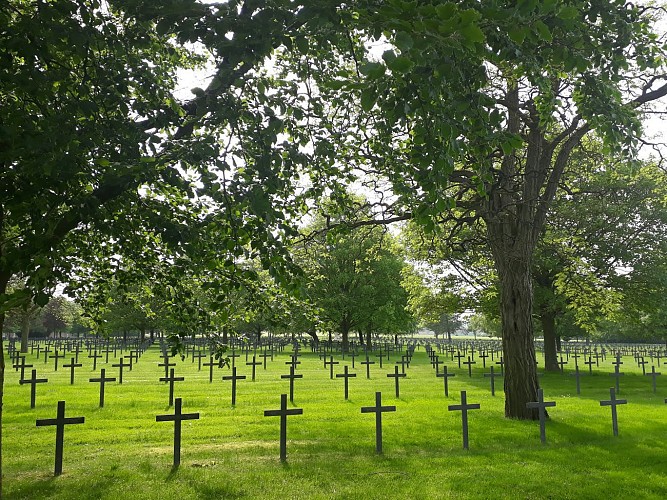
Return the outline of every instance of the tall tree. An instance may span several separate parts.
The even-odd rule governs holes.
[[[430,1],[352,4],[357,20],[347,25],[350,33],[347,47],[320,56],[333,66],[347,54],[359,31],[378,42],[386,40],[391,47],[378,59],[358,44],[349,65],[337,72],[321,73],[320,88],[336,88],[334,103],[343,99],[359,103],[355,110],[326,116],[335,131],[341,163],[392,183],[396,212],[389,211],[390,199],[379,200],[386,221],[412,218],[432,230],[440,218],[456,215],[461,223],[483,219],[499,284],[505,362],[505,412],[508,417],[538,419],[538,412],[525,406],[537,396],[538,383],[533,342],[533,299],[531,273],[534,252],[558,186],[573,150],[585,136],[595,130],[608,147],[632,153],[641,129],[637,116],[641,107],[666,95],[663,47],[652,28],[654,9],[620,1],[506,2],[473,0],[455,3]],[[449,212],[455,204],[464,212]],[[320,61],[311,68],[327,66]]]

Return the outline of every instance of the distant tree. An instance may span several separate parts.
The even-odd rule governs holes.
[[[407,311],[407,294],[401,283],[405,264],[397,252],[397,245],[393,237],[380,228],[371,226],[357,228],[351,231],[340,230],[328,231],[328,225],[336,222],[332,202],[327,207],[332,210],[326,215],[318,215],[312,223],[304,229],[304,242],[294,249],[294,259],[304,269],[307,300],[317,308],[319,320],[326,330],[339,332],[342,337],[343,349],[348,350],[350,331],[360,332],[360,341],[371,345],[372,334],[377,332],[395,334],[413,329],[413,318]],[[358,220],[363,220],[364,214],[362,208],[357,214]],[[360,207],[364,206],[364,200],[358,199]]]

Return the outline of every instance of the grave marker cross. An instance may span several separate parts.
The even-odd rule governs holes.
[[[252,377],[251,379],[254,383],[255,379],[256,371],[256,367],[262,365],[262,363],[257,361],[256,362],[256,357],[257,356],[253,355],[252,360],[252,362],[246,362],[246,365],[251,366],[252,366]]]
[[[13,365],[17,372],[20,368],[20,375],[19,380],[23,380],[24,378],[25,372],[25,368],[31,368],[34,366],[31,364],[26,364],[26,356],[20,356],[20,363],[18,362]]]
[[[492,396],[495,396],[495,377],[497,377],[502,376],[496,373],[494,373],[494,368],[492,365],[490,368],[490,373],[486,373],[485,372],[484,377],[489,377],[491,382],[491,390]]]
[[[83,365],[79,363],[75,363],[75,358],[71,358],[71,360],[70,364],[63,364],[64,369],[65,368],[70,368],[70,385],[74,385],[75,372],[75,368],[80,367]]]
[[[617,393],[620,393],[620,377],[624,375],[624,373],[619,372],[621,362],[617,364],[615,363],[611,363],[615,365],[615,369],[614,373],[610,374],[610,376],[615,377],[615,388]]]
[[[176,362],[172,363],[169,361],[169,357],[165,354],[163,357],[163,362],[158,364],[159,367],[164,367],[165,371],[165,373],[164,377],[166,378],[168,375],[170,367],[176,367]],[[211,383],[212,381],[212,372],[211,374]]]
[[[213,379],[213,369],[216,364],[218,363],[214,363],[214,358],[211,354],[210,359],[211,360],[207,363],[203,363],[203,366],[208,366],[209,368],[209,382],[212,383]]]
[[[538,392],[538,402],[530,402],[526,403],[526,408],[532,409],[533,408],[537,408],[539,412],[540,430],[540,438],[542,443],[546,442],[545,426],[546,422],[546,407],[552,407],[556,406],[556,402],[545,402],[543,398],[543,389],[539,387]]]
[[[652,365],[652,371],[649,373],[644,374],[647,376],[651,376],[652,378],[652,382],[653,392],[656,393],[656,378],[661,375],[661,373],[655,371],[655,367],[656,366]]]
[[[159,379],[160,381],[169,382],[169,406],[172,407],[174,400],[174,382],[179,381],[184,381],[184,377],[175,377],[174,374],[175,369],[170,367],[170,377],[162,377]]]
[[[374,361],[370,361],[368,355],[369,354],[366,354],[365,361],[362,361],[361,364],[366,366],[367,379],[370,379],[370,365],[375,363]]]
[[[101,354],[96,351],[98,350],[93,350],[93,353],[87,357],[94,359],[93,360],[93,371],[96,371],[96,368],[97,360],[101,358],[102,356]]]
[[[105,369],[101,369],[101,376],[98,378],[89,378],[89,382],[100,382],[100,393],[99,406],[100,408],[104,407],[105,383],[108,382],[116,381],[116,378],[113,377],[109,378],[105,377]]]
[[[458,410],[462,411],[462,424],[463,444],[463,448],[467,450],[469,442],[468,437],[468,410],[476,409],[480,409],[480,404],[468,404],[467,401],[466,391],[461,391],[461,404],[457,405],[449,405],[448,408],[449,411],[456,411]]]
[[[613,432],[614,436],[618,436],[617,410],[617,405],[623,404],[627,404],[627,400],[616,399],[615,388],[610,388],[610,400],[600,401],[600,406],[611,406],[612,414],[612,420]]]
[[[399,379],[401,378],[405,378],[407,375],[403,373],[399,373],[399,367],[395,365],[394,369],[395,368],[394,374],[387,374],[387,377],[396,379],[395,380],[395,390],[396,398],[399,398]]]
[[[36,427],[56,425],[55,470],[56,477],[62,473],[63,448],[64,436],[64,426],[74,424],[83,424],[85,420],[85,417],[65,417],[65,401],[58,401],[57,412],[57,417],[54,419],[38,419],[36,422]]]
[[[199,419],[199,413],[182,414],[182,398],[176,398],[175,403],[175,414],[156,415],[156,422],[169,421],[174,421],[174,445],[173,443],[174,454],[173,467],[176,468],[180,465],[181,437],[181,422],[184,420],[190,420]]]
[[[232,376],[222,376],[222,380],[232,380],[231,395],[231,403],[234,407],[236,403],[236,396],[237,380],[242,380],[246,379],[246,376],[237,376],[237,369],[234,365],[232,368]]]
[[[333,380],[334,376],[334,365],[340,364],[339,363],[339,362],[333,360],[333,356],[329,356],[329,362],[325,359],[324,363],[325,367],[325,369],[328,364],[330,368],[330,379]]]
[[[281,379],[289,379],[290,388],[289,389],[289,399],[293,404],[294,394],[294,379],[299,378],[303,378],[303,374],[294,374],[295,367],[291,363],[290,368],[290,375],[281,375]]]
[[[344,394],[345,400],[348,400],[348,382],[349,378],[355,378],[357,374],[352,374],[348,373],[348,367],[346,364],[344,367],[344,374],[336,374],[336,378],[344,378]]]
[[[392,412],[396,411],[396,406],[382,406],[381,401],[381,392],[376,392],[376,402],[374,407],[361,407],[361,413],[376,413],[376,454],[382,454],[382,412]]]
[[[59,370],[58,369],[58,360],[62,358],[63,359],[65,358],[65,354],[63,351],[61,355],[60,353],[59,355],[58,350],[55,350],[53,355],[49,356],[51,358],[55,360],[55,371]]]
[[[129,367],[129,363],[124,363],[124,357],[120,357],[120,362],[116,364],[112,364],[112,367],[116,367],[119,368],[119,376],[118,380],[120,385],[122,385],[123,381],[123,370],[125,367]]]
[[[31,384],[31,408],[35,408],[36,392],[36,384],[41,383],[47,383],[48,379],[44,378],[39,380],[36,375],[37,369],[32,369],[32,375],[31,379],[26,380],[22,379],[18,382],[22,385],[27,384]]]
[[[298,415],[303,414],[303,409],[299,408],[289,409],[287,407],[287,394],[281,394],[281,408],[278,410],[264,410],[264,417],[273,416],[280,416],[280,458],[281,462],[286,462],[286,445],[287,423],[287,416],[292,415]]]
[[[444,386],[445,396],[448,397],[448,378],[456,375],[453,373],[448,373],[448,368],[445,364],[443,367],[443,372],[441,373],[436,374],[437,377],[442,377],[444,380]]]
[[[463,362],[463,364],[468,366],[468,369],[469,377],[472,378],[472,364],[476,364],[476,362],[471,360],[471,358],[469,355],[466,362]]]

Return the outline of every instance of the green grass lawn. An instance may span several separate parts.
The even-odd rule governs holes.
[[[50,383],[38,385],[36,409],[30,409],[30,386],[18,384],[19,374],[8,368],[4,401],[4,492],[7,498],[157,498],[366,498],[667,498],[667,374],[658,378],[658,393],[653,395],[651,383],[628,355],[624,360],[620,397],[629,401],[618,409],[619,437],[612,436],[611,411],[598,403],[609,398],[613,369],[610,358],[581,379],[581,396],[577,396],[571,370],[540,377],[546,400],[557,401],[547,425],[547,444],[540,443],[538,422],[505,420],[501,380],[494,398],[479,359],[470,379],[466,369],[447,359],[448,371],[454,371],[448,399],[423,349],[416,351],[406,379],[401,379],[401,398],[395,399],[393,379],[386,378],[398,358],[397,354],[381,369],[373,364],[369,381],[357,357],[348,401],[343,400],[343,379],[332,379],[315,354],[304,353],[297,372],[304,377],[295,381],[295,404],[304,414],[288,417],[287,464],[279,461],[279,417],[263,417],[264,410],[280,408],[280,393],[287,393],[289,384],[279,376],[289,373],[287,351],[257,370],[256,382],[250,382],[250,367],[245,366],[245,356],[237,359],[239,373],[249,378],[238,382],[237,406],[231,407],[231,382],[221,380],[230,370],[216,368],[213,383],[209,383],[207,368],[198,371],[196,362],[177,360],[176,375],[185,377],[185,382],[176,382],[175,395],[183,400],[183,413],[199,412],[201,419],[183,422],[181,468],[172,472],[173,423],[155,422],[155,415],[174,412],[168,405],[168,385],[157,380],[164,375],[157,346],[150,348],[130,372],[124,372],[124,384],[108,383],[104,408],[98,408],[99,384],[87,382],[105,366],[108,376],[117,376],[118,369],[101,363],[93,373],[91,360],[82,355],[74,386],[69,384],[69,371],[29,355],[27,362],[36,365],[38,377],[47,377]],[[64,474],[53,478],[55,427],[36,427],[35,420],[55,417],[58,399],[67,401],[67,416],[85,416],[85,424],[65,428]],[[361,414],[360,407],[373,405],[375,391],[381,391],[384,405],[396,405],[397,411],[383,414],[384,454],[375,455],[375,414]],[[460,390],[467,390],[469,403],[479,403],[482,409],[470,411],[470,450],[462,450],[461,412],[449,412],[446,406],[460,403]],[[336,374],[351,360],[337,357]]]

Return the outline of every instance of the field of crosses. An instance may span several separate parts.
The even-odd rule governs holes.
[[[175,472],[179,466],[202,467],[243,459],[245,453],[260,454],[267,463],[288,464],[316,456],[333,464],[360,455],[403,456],[434,448],[446,456],[474,451],[493,452],[515,442],[517,431],[527,449],[538,447],[567,448],[625,438],[625,446],[642,438],[643,427],[651,423],[663,432],[650,438],[664,443],[667,435],[667,380],[660,371],[667,359],[665,346],[564,344],[560,359],[562,373],[542,373],[539,399],[530,404],[540,409],[540,422],[507,421],[503,416],[503,362],[498,341],[464,341],[408,340],[397,346],[384,342],[368,352],[356,345],[344,355],[337,344],[273,341],[257,346],[238,344],[230,349],[231,366],[223,367],[210,355],[204,341],[187,345],[185,357],[170,357],[163,342],[121,344],[92,338],[32,342],[26,356],[17,352],[17,343],[5,344],[12,368],[6,382],[6,475],[10,494],[12,474],[40,478],[64,474],[84,474],[79,463],[89,460],[122,461],[111,441],[101,446],[96,433],[113,432],[113,440],[131,445],[130,461],[149,460]],[[573,442],[571,428],[576,428],[582,442]],[[513,436],[503,443],[504,431]],[[38,449],[40,453],[25,453],[29,449]]]

